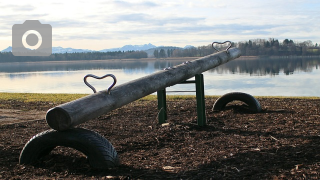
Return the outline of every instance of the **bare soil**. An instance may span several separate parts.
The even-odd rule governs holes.
[[[26,142],[33,136],[50,128],[44,119],[45,111],[57,105],[43,102],[27,103],[16,101],[1,101],[0,130],[0,179],[55,179],[59,178],[74,179],[320,179],[320,99],[268,98],[258,98],[262,107],[263,111],[256,114],[249,112],[241,102],[232,103],[224,111],[216,112],[211,111],[215,98],[206,98],[207,127],[197,127],[196,104],[195,100],[172,100],[168,102],[168,123],[163,125],[157,124],[157,101],[137,101],[98,118],[85,123],[80,126],[97,132],[109,140],[117,151],[121,161],[121,165],[115,168],[104,170],[91,169],[85,156],[80,152],[70,148],[58,147],[34,165],[19,165],[19,155]]]

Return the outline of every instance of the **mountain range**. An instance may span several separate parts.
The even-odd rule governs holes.
[[[122,51],[133,51],[131,50],[138,51],[145,51],[149,54],[152,50],[152,54],[154,50],[163,48],[164,49],[182,49],[186,48],[186,49],[194,47],[195,46],[192,46],[188,45],[183,48],[171,46],[156,46],[150,43],[149,44],[139,45],[126,45],[120,48],[117,48],[105,49],[98,51],[99,52],[103,52]],[[52,53],[66,53],[82,52],[98,52],[95,50],[85,49],[84,49],[64,48],[59,46],[57,47],[52,47]],[[10,52],[12,51],[12,47],[10,45],[9,47],[1,51],[0,52]]]

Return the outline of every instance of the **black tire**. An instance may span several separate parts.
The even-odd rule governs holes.
[[[60,146],[68,147],[73,148],[81,152],[86,155],[88,160],[91,167],[101,169],[110,168],[119,165],[119,159],[116,151],[109,141],[97,133],[86,129],[78,128],[77,128],[64,131],[48,130],[40,133],[32,137],[26,144],[20,154],[19,163],[22,164],[32,164],[38,161],[42,157],[50,153],[55,147]]]
[[[223,110],[228,103],[233,101],[238,100],[243,102],[248,105],[248,109],[253,112],[255,112],[257,113],[261,111],[261,106],[258,100],[252,96],[252,95],[240,92],[232,92],[224,95],[217,99],[213,106],[212,110],[215,111],[219,111]]]

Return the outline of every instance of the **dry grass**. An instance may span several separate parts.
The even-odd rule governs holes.
[[[4,92],[0,93],[0,100],[15,100],[25,102],[36,102],[40,101],[43,102],[62,103],[71,101],[89,95],[87,94],[57,94],[37,93],[2,93]],[[195,99],[195,95],[167,95],[167,100],[182,100]],[[299,97],[279,96],[254,96],[257,98],[286,98],[307,99],[320,99],[320,97]],[[149,101],[156,100],[158,96],[154,95],[150,95],[140,99],[139,101]],[[216,98],[220,96],[218,96],[205,96],[208,98]]]

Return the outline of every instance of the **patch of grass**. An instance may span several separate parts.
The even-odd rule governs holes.
[[[315,97],[309,96],[311,97],[307,96],[255,96],[253,97],[260,98],[281,98],[279,99],[284,98],[299,99],[320,99],[320,97]]]
[[[167,95],[167,99],[170,100],[187,100],[194,99],[197,97],[194,95]]]
[[[157,100],[157,96],[155,95],[150,95],[146,96],[138,100],[139,101],[150,101]]]
[[[8,93],[0,92],[0,100],[15,100],[25,102],[39,102],[39,101],[43,102],[62,103],[71,101],[89,95],[87,94],[60,94],[38,93]],[[197,97],[194,95],[167,95],[167,99],[168,101],[173,100],[187,100],[194,99]],[[277,96],[254,96],[257,98],[287,98],[308,99],[320,99],[320,97],[299,97]],[[152,101],[157,100],[157,96],[155,95],[149,95],[145,97],[138,100],[139,101]],[[206,98],[217,98],[221,96],[219,96],[206,96]]]
[[[194,95],[167,95],[166,98],[168,100],[185,100],[194,99],[197,97]],[[138,100],[141,101],[150,101],[157,100],[157,95],[149,95],[140,99]]]
[[[56,94],[38,93],[0,93],[0,100],[15,100],[25,102],[37,102],[39,101],[44,102],[61,103],[71,101],[85,96],[88,94]]]

